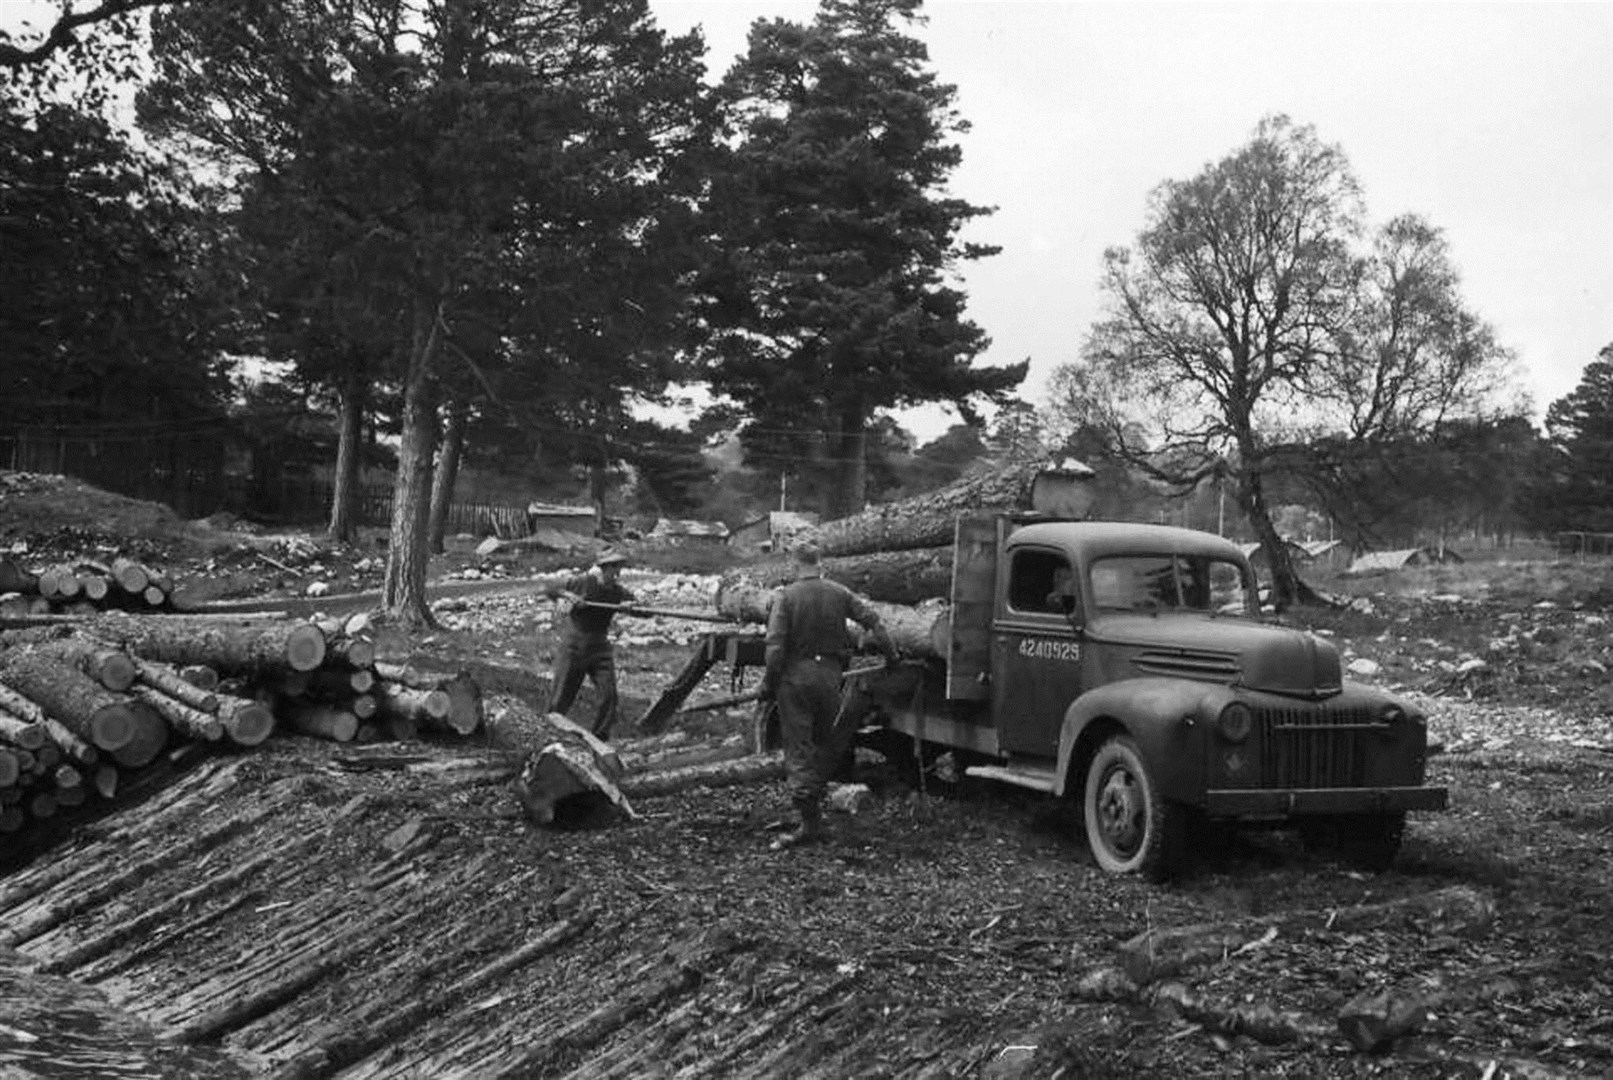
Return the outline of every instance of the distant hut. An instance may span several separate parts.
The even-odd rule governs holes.
[[[1423,546],[1413,548],[1363,554],[1354,560],[1347,572],[1352,575],[1380,571],[1390,571],[1403,568],[1462,562],[1461,556],[1452,550]]]
[[[675,546],[720,546],[727,542],[730,533],[727,525],[721,522],[707,522],[695,520],[677,520],[661,518],[644,538],[650,541]]]

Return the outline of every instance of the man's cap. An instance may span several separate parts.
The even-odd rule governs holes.
[[[596,565],[603,567],[609,565],[620,565],[629,562],[628,557],[620,552],[616,551],[608,551],[601,555],[596,561]]]
[[[810,540],[804,540],[792,546],[792,554],[797,562],[807,565],[815,565],[819,563],[821,554],[819,546]]]

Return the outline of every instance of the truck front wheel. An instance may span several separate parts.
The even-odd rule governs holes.
[[[1152,781],[1134,739],[1119,734],[1101,744],[1088,767],[1083,796],[1083,817],[1088,844],[1100,868],[1115,874],[1137,873],[1152,881],[1166,880],[1178,867],[1183,845],[1185,824],[1183,811],[1164,800]]]

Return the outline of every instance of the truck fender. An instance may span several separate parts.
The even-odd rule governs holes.
[[[1161,793],[1174,801],[1197,802],[1202,792],[1202,756],[1196,749],[1209,722],[1233,696],[1228,687],[1165,677],[1142,677],[1107,684],[1079,696],[1067,709],[1061,729],[1055,783],[1055,795],[1080,792],[1088,762],[1099,743],[1110,733],[1120,731],[1134,739]]]

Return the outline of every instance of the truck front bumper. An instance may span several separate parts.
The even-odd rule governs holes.
[[[1445,787],[1419,786],[1407,787],[1247,790],[1211,790],[1206,793],[1205,812],[1214,818],[1280,818],[1295,815],[1322,814],[1371,814],[1415,810],[1442,810],[1448,806],[1448,793]]]

